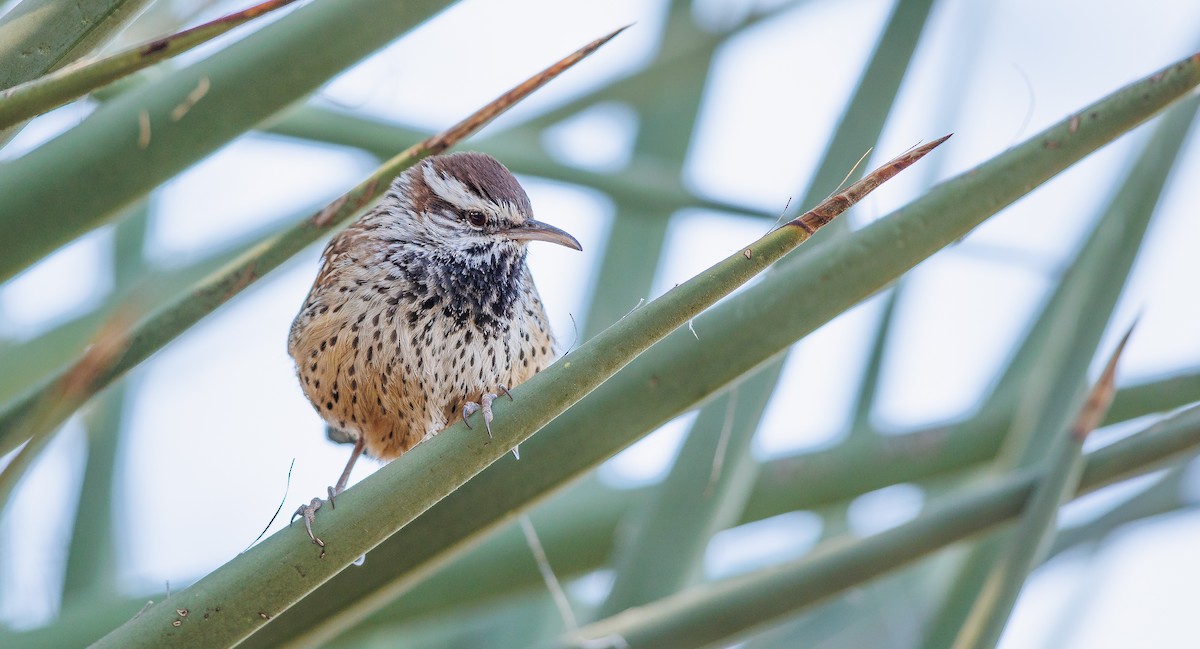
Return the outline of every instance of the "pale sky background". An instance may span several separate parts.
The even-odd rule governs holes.
[[[280,526],[289,512],[336,480],[349,451],[325,441],[320,420],[300,393],[285,347],[287,330],[317,270],[316,245],[262,280],[129,375],[135,389],[117,487],[122,581],[133,595],[183,586],[228,560],[251,542],[279,504],[291,459],[297,461]],[[1200,3],[1184,0],[1129,2],[940,0],[871,165],[951,130],[956,136],[928,159],[874,194],[852,214],[858,226],[905,203],[929,184],[980,163],[1086,104],[1200,48]],[[884,368],[876,421],[898,431],[963,417],[983,396],[1147,134],[1143,127],[1071,169],[909,274]],[[685,170],[685,180],[696,192],[773,215],[802,193],[892,4],[884,0],[813,1],[739,35],[719,50]],[[579,45],[631,21],[634,27],[498,122],[508,125],[638,67],[658,46],[664,2],[466,1],[329,83],[316,100],[416,127],[441,129]],[[1001,643],[1008,649],[1040,646],[1063,619],[1076,620],[1065,648],[1192,647],[1200,635],[1200,514],[1190,510],[1128,526],[1089,553],[1068,553],[1036,572]],[[361,152],[249,134],[156,191],[148,251],[157,262],[179,264],[333,197],[367,175],[376,163]],[[1118,375],[1122,384],[1200,367],[1200,300],[1196,300],[1200,237],[1200,136],[1193,132],[1159,206],[1131,280],[1101,348],[1106,354],[1140,309],[1142,316]],[[52,616],[80,467],[82,432],[73,421],[37,465],[3,515],[0,540],[25,558],[0,564],[0,619],[24,627]],[[799,343],[754,445],[761,457],[827,446],[841,436],[881,304],[874,298]],[[538,217],[574,233],[585,252],[531,245],[530,263],[563,346],[575,340],[571,318],[580,321],[614,208],[591,190],[523,177]],[[27,339],[101,302],[109,288],[111,229],[102,227],[0,288],[0,337]],[[769,224],[761,219],[696,210],[676,214],[652,298],[762,234]],[[711,573],[723,575],[797,555],[812,546],[820,527],[814,517],[800,514],[718,536],[709,553]],[[545,145],[567,162],[602,170],[621,166],[637,124],[626,106],[604,105],[555,130]],[[601,474],[619,484],[658,480],[669,465],[690,417],[685,416],[608,462]],[[902,486],[860,498],[851,513],[856,531],[875,532],[914,516],[921,504],[920,490]],[[38,119],[0,154],[7,160],[83,120],[91,107],[75,104]],[[720,25],[756,2],[701,0],[695,10],[705,25]],[[208,18],[246,4],[230,1],[205,14]],[[806,408],[777,394],[807,394]],[[1100,506],[1070,508],[1075,521]],[[354,482],[377,467],[360,462]],[[1200,495],[1194,475],[1188,495]]]

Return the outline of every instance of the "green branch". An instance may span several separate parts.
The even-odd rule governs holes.
[[[6,89],[0,92],[0,130],[67,103],[111,82],[201,45],[255,18],[295,2],[295,0],[268,0],[245,10],[231,14],[202,25],[137,46],[106,58],[69,67]]]
[[[1040,471],[1024,471],[1004,477],[934,505],[914,520],[865,539],[822,548],[800,559],[683,592],[579,629],[548,646],[557,647],[581,647],[603,638],[622,639],[628,648],[683,649],[733,641],[743,634],[906,565],[954,543],[1017,519],[1028,506],[1045,474]],[[1142,474],[1172,460],[1181,448],[1200,446],[1200,407],[1194,407],[1145,431],[1090,455],[1074,495],[1083,494],[1131,475]]]
[[[23,0],[0,18],[0,74],[0,88],[7,88],[29,81],[82,57],[97,49],[117,35],[152,0],[106,0],[67,3],[56,0]]]
[[[1044,436],[1052,438],[1052,455],[1042,464],[1045,469],[1019,518],[1018,525],[1000,554],[994,561],[978,596],[971,604],[970,611],[955,640],[954,647],[965,649],[992,649],[997,645],[1023,587],[1033,569],[1042,562],[1056,533],[1059,509],[1076,493],[1084,465],[1083,446],[1085,439],[1101,422],[1112,402],[1117,364],[1133,330],[1131,326],[1112,355],[1103,373],[1086,400],[1073,425],[1064,429],[1050,429],[1040,432]]]

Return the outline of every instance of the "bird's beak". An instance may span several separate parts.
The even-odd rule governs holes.
[[[580,243],[571,235],[560,229],[542,222],[531,219],[526,221],[521,225],[510,228],[504,233],[507,238],[515,240],[534,240],[554,243],[577,250],[582,250]]]

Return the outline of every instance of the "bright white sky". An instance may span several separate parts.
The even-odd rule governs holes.
[[[253,540],[279,503],[290,461],[297,459],[284,514],[337,479],[348,450],[325,442],[320,422],[299,391],[285,347],[286,331],[316,271],[317,247],[267,277],[131,375],[137,390],[116,496],[123,529],[121,575],[132,593],[184,585],[229,559]],[[859,225],[909,201],[928,183],[968,169],[1106,93],[1193,52],[1200,43],[1200,2],[1161,0],[1128,3],[1028,0],[994,3],[941,0],[873,162],[952,130],[956,136],[934,155],[872,196],[852,215]],[[899,430],[964,416],[984,393],[1146,134],[1144,128],[1087,160],[911,273],[885,363],[876,420]],[[717,58],[684,175],[696,192],[773,215],[802,192],[890,7],[886,0],[808,2],[729,41]],[[416,127],[442,128],[568,51],[620,25],[637,25],[499,122],[501,128],[636,67],[654,51],[662,24],[662,2],[467,1],[330,83],[320,99]],[[1186,646],[1200,634],[1194,586],[1200,583],[1200,515],[1184,512],[1131,527],[1095,550],[1094,556],[1066,555],[1039,572],[1024,596],[1003,643],[1007,648],[1040,646],[1065,623],[1069,647]],[[361,153],[247,135],[159,190],[148,250],[155,261],[176,265],[332,197],[366,175],[375,163]],[[1120,371],[1124,382],[1200,366],[1200,302],[1194,298],[1200,223],[1195,217],[1200,148],[1193,134],[1160,207],[1103,349],[1140,309],[1143,315]],[[755,444],[762,457],[831,444],[841,434],[881,305],[872,299],[803,341],[788,362],[781,392],[812,395],[807,408],[775,398]],[[3,562],[0,616],[17,625],[33,624],[53,611],[63,536],[82,459],[80,429],[71,423],[4,512],[4,547],[22,548],[29,560]],[[590,191],[523,177],[539,217],[576,234],[585,252],[534,245],[530,262],[562,343],[571,344],[603,246],[613,205]],[[0,289],[0,335],[23,340],[96,304],[108,289],[111,231],[102,228]],[[675,216],[654,292],[660,293],[766,231],[764,220],[690,210]],[[546,146],[565,159],[600,170],[619,166],[628,154],[636,121],[626,106],[604,105],[554,131]],[[711,552],[713,574],[726,574],[801,553],[816,539],[816,521],[797,515],[719,536]],[[685,417],[615,458],[602,473],[613,481],[646,482],[663,474],[689,420]],[[856,502],[851,522],[860,531],[875,531],[913,516],[922,501],[919,490],[901,487]],[[10,158],[80,121],[89,109],[74,105],[37,120],[0,157]],[[701,0],[696,13],[710,26],[739,15],[751,2]],[[750,535],[761,554],[747,557],[745,541],[728,535]],[[375,468],[361,463],[355,481]]]

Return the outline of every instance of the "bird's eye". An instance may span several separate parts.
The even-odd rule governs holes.
[[[476,210],[469,210],[464,213],[465,218],[470,225],[474,227],[483,227],[488,222],[487,215],[480,211]]]

